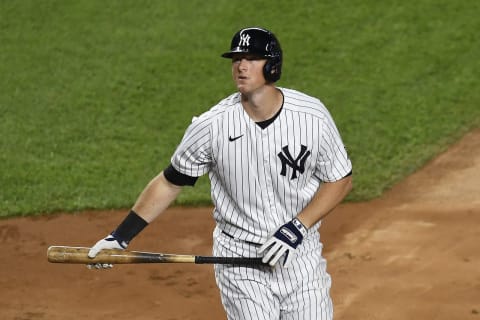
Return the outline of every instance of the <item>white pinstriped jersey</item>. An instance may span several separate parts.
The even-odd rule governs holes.
[[[233,94],[220,102],[208,111],[193,120],[172,157],[171,162],[176,170],[188,176],[197,177],[208,173],[211,181],[211,196],[215,207],[214,217],[220,229],[241,240],[257,243],[263,243],[271,233],[279,226],[294,218],[311,200],[323,181],[334,182],[344,177],[353,169],[339,133],[329,112],[319,100],[300,92],[291,89],[279,88],[283,92],[284,100],[282,110],[276,119],[264,129],[252,121],[241,105],[239,93]],[[317,232],[319,225],[311,228],[309,232]]]

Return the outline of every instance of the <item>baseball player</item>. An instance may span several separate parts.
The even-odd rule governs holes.
[[[215,265],[215,277],[228,319],[277,319],[316,320],[333,318],[333,309],[329,291],[331,282],[322,253],[319,231],[321,220],[341,202],[352,188],[352,165],[335,124],[329,112],[318,99],[297,91],[275,86],[276,81],[280,79],[283,59],[280,43],[273,33],[263,28],[251,27],[237,31],[231,42],[230,50],[221,56],[231,60],[232,74],[237,91],[193,120],[171,158],[171,164],[148,184],[125,219],[114,231],[91,248],[88,256],[93,257],[102,249],[125,248],[136,235],[169,206],[184,186],[193,186],[198,177],[208,173],[211,183],[211,195],[214,205],[213,215],[215,222],[213,254],[217,256],[240,257],[262,257],[267,266],[249,266]],[[111,265],[93,265],[99,269]]]

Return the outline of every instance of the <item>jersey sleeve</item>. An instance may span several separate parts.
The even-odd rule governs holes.
[[[320,155],[317,162],[316,175],[321,181],[328,182],[335,182],[351,174],[352,170],[352,164],[339,132],[330,114],[328,113],[321,126],[321,131],[319,135],[319,145]]]
[[[208,172],[212,161],[211,150],[211,146],[212,140],[209,120],[202,117],[195,118],[187,129],[181,142],[180,142],[171,158],[171,164],[179,173],[192,177],[198,177],[203,175]]]

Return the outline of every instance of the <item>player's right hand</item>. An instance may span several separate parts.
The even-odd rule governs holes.
[[[293,220],[279,227],[267,241],[259,248],[258,252],[261,253],[265,252],[262,262],[270,264],[270,266],[274,266],[282,256],[285,256],[283,264],[284,267],[288,267],[293,259],[295,251],[302,241],[307,232],[307,230],[300,220],[294,218]]]
[[[126,249],[128,244],[116,238],[114,235],[111,234],[104,238],[100,240],[90,249],[88,253],[88,257],[93,259],[101,250],[106,249]],[[87,268],[92,269],[108,269],[114,266],[111,264],[91,263],[93,264],[87,264]]]

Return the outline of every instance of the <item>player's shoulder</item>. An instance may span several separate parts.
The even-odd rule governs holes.
[[[240,102],[240,94],[239,92],[235,92],[218,102],[212,109],[222,110],[220,111],[224,112],[231,109],[231,107],[238,105]]]
[[[217,118],[223,117],[227,112],[231,110],[233,106],[238,105],[240,101],[240,97],[239,93],[234,93],[221,100],[216,104],[206,111],[198,116],[193,117],[192,122],[199,121],[208,123],[214,121],[219,119]]]
[[[280,87],[279,89],[283,92],[284,96],[289,99],[295,101],[311,103],[318,103],[319,99],[298,90],[289,88]]]
[[[282,92],[284,96],[284,108],[293,112],[305,113],[322,118],[329,114],[328,110],[319,98],[312,96],[300,91],[294,89],[286,88],[279,88]]]

